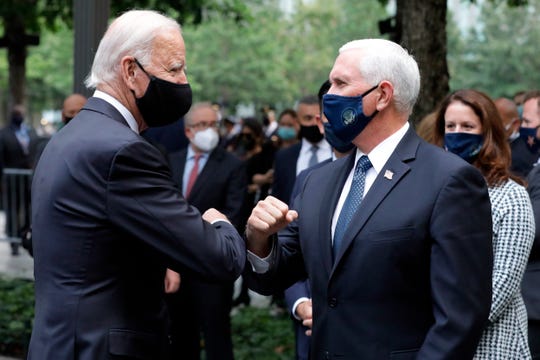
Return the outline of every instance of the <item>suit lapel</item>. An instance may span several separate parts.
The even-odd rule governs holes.
[[[391,191],[410,170],[409,166],[406,162],[414,159],[416,155],[416,151],[419,144],[419,139],[411,128],[409,129],[381,170],[350,222],[349,226],[343,237],[341,248],[334,262],[332,273],[354,240],[359,241],[356,237],[378,206]]]
[[[323,194],[322,201],[320,207],[319,229],[318,233],[320,234],[319,238],[321,242],[318,247],[325,250],[320,252],[322,257],[323,263],[328,276],[330,275],[333,265],[332,246],[332,235],[331,228],[333,215],[344,184],[349,173],[354,165],[355,156],[354,153],[350,155],[343,161],[343,165],[337,171],[325,172],[325,176],[329,178],[328,184],[333,188],[333,191],[325,191]],[[333,185],[337,183],[337,187]]]
[[[211,178],[218,175],[214,175],[217,170],[218,164],[222,155],[219,151],[221,149],[217,148],[211,152],[206,163],[204,167],[197,177],[194,184],[190,194],[189,195],[188,200],[192,201],[196,197],[199,195],[203,186],[205,179]]]

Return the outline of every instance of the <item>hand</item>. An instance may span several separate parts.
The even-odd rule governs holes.
[[[311,336],[312,320],[312,302],[313,301],[310,300],[302,302],[296,306],[296,315],[300,318],[302,319],[302,324],[310,329],[306,330],[306,336]]]
[[[181,280],[180,274],[172,270],[168,269],[167,268],[164,281],[165,285],[165,293],[169,294],[177,292],[180,286]]]
[[[206,210],[202,216],[203,220],[204,220],[211,223],[217,220],[222,220],[226,221],[230,223],[227,217],[223,214],[217,210],[213,208],[209,208],[211,209]]]
[[[272,196],[268,196],[265,200],[259,201],[253,210],[248,220],[246,228],[246,234],[248,249],[258,256],[263,257],[267,256],[270,251],[268,238],[272,235],[285,227],[291,222],[295,220],[298,216],[297,212],[288,208],[287,204]]]

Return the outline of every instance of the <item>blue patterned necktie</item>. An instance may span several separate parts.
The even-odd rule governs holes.
[[[311,151],[311,155],[309,159],[308,166],[309,167],[316,165],[318,162],[317,154],[318,146],[314,145],[313,144],[310,150]]]
[[[358,161],[354,172],[352,184],[343,206],[337,222],[334,235],[333,250],[334,260],[336,257],[341,245],[343,236],[353,216],[360,204],[364,193],[366,173],[372,166],[372,165],[368,157],[364,155]]]

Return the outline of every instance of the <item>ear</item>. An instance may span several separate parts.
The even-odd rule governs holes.
[[[142,94],[137,94],[138,88],[136,81],[137,66],[135,62],[133,57],[129,56],[124,56],[120,61],[120,68],[121,76],[124,82],[129,89],[135,92],[136,96],[142,96]]]
[[[378,94],[379,94],[376,107],[378,111],[380,111],[384,109],[390,105],[393,99],[394,89],[393,84],[387,80],[383,80],[379,85],[379,89]]]

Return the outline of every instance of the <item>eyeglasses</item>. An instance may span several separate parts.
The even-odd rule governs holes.
[[[217,121],[203,121],[198,123],[189,125],[190,128],[199,129],[205,129],[212,128],[216,129],[218,128],[218,124]]]

